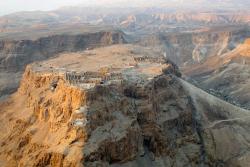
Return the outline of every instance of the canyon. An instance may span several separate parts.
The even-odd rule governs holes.
[[[166,34],[162,33],[143,38],[139,43],[144,46],[150,46],[155,49],[159,50],[175,63],[179,66],[184,78],[188,81],[216,96],[231,103],[247,109],[250,107],[249,98],[248,78],[249,74],[248,70],[249,66],[249,40],[250,34],[249,27],[245,26],[231,26],[227,27],[221,26],[223,27],[216,27],[204,29],[201,29],[195,32],[171,33]]]

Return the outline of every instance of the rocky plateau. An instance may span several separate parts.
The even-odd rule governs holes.
[[[149,48],[133,45],[114,45],[107,47],[75,53],[64,53],[54,58],[27,66],[18,91],[0,103],[1,112],[0,119],[1,134],[0,139],[0,166],[7,166],[103,166],[174,166],[178,167],[185,166],[240,166],[245,167],[250,163],[249,140],[249,125],[250,115],[249,111],[240,108],[219,99],[188,83],[181,78],[181,74],[177,66],[160,53]]]

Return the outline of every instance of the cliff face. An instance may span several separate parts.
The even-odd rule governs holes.
[[[50,74],[35,73],[28,67],[25,73],[20,87],[17,93],[8,101],[2,104],[3,113],[0,120],[7,124],[2,128],[8,131],[1,135],[1,149],[0,153],[3,166],[44,166],[48,165],[53,166],[94,166],[104,164],[104,166],[120,163],[124,163],[135,159],[140,156],[150,161],[165,155],[170,155],[178,159],[167,163],[176,163],[180,157],[176,157],[180,147],[185,147],[192,143],[194,148],[193,153],[190,158],[196,163],[201,164],[200,153],[200,147],[198,135],[187,136],[193,134],[197,134],[196,130],[193,126],[191,105],[181,86],[171,74],[168,76],[160,76],[145,86],[137,86],[128,84],[108,86],[98,86],[91,91],[84,91],[78,88],[67,85],[61,76]],[[56,81],[57,85],[54,91],[51,90],[51,83]],[[3,162],[8,156],[8,162]],[[192,163],[188,161],[184,163]]]
[[[177,67],[168,60],[161,70],[165,73],[155,74],[152,78],[144,80],[145,75],[153,74],[147,71],[155,67],[154,63],[141,62],[134,67],[122,69],[125,76],[120,83],[116,80],[101,84],[96,84],[93,88],[87,89],[75,84],[70,84],[61,74],[38,70],[46,67],[41,63],[42,67],[28,66],[24,75],[18,92],[4,102],[0,103],[1,110],[0,121],[0,166],[111,166],[202,166],[216,166],[220,165],[231,166],[246,166],[249,162],[248,140],[249,136],[248,120],[250,117],[248,112],[220,100],[190,85],[178,77],[179,73]],[[121,61],[131,61],[127,52],[116,52],[116,62],[121,56]],[[100,56],[104,56],[104,61],[108,59],[107,53],[100,49]],[[115,49],[110,47],[109,52],[114,53]],[[82,62],[89,63],[88,57]],[[80,67],[84,68],[86,64],[82,63]],[[65,62],[70,64],[73,62]]]
[[[166,52],[166,56],[176,63],[179,67],[191,67],[195,64],[199,64],[204,62],[213,56],[219,56],[223,54],[236,48],[238,44],[242,43],[246,38],[250,36],[250,32],[249,29],[242,27],[243,28],[232,27],[226,28],[228,27],[217,27],[219,28],[214,28],[206,30],[201,30],[201,32],[183,33],[164,34],[160,34],[151,38],[151,37],[141,42],[144,45],[151,46],[160,47],[163,52]]]
[[[122,32],[107,32],[103,32],[91,33],[87,34],[71,35],[57,35],[46,37],[40,38],[36,40],[23,40],[17,41],[11,40],[0,40],[0,69],[9,71],[13,71],[24,70],[25,66],[26,65],[34,61],[47,59],[48,58],[54,56],[59,53],[69,51],[67,52],[74,51],[79,51],[96,47],[100,46],[104,46],[113,44],[117,44],[125,42],[123,36]]]
[[[3,163],[6,166],[44,166],[48,165],[55,166],[59,166],[63,165],[68,166],[80,166],[76,163],[80,163],[82,156],[81,150],[76,149],[81,146],[85,140],[86,136],[85,130],[79,127],[71,125],[74,113],[80,106],[86,104],[86,97],[85,92],[77,89],[66,86],[60,77],[52,74],[41,74],[35,73],[28,67],[23,77],[19,90],[13,97],[13,99],[7,102],[11,107],[11,111],[8,115],[3,114],[2,121],[5,122],[9,122],[7,126],[1,126],[6,133],[1,136],[2,146],[1,155],[9,159]],[[53,92],[51,91],[50,87],[52,81],[57,81],[57,89]],[[85,118],[80,114],[78,114],[79,119]],[[2,108],[1,111],[3,112],[6,110]]]
[[[114,44],[124,43],[125,42],[123,33],[118,31],[101,31],[103,32],[90,33],[75,35],[55,35],[47,37],[40,38],[36,40],[21,40],[17,41],[13,40],[0,40],[0,77],[1,75],[0,84],[0,97],[6,94],[13,93],[17,88],[23,71],[26,65],[32,62],[37,61],[44,60],[54,56],[57,54],[62,52],[79,51],[87,49]],[[15,78],[11,77],[15,75]]]

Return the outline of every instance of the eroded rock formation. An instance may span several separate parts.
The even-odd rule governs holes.
[[[63,64],[57,61],[64,59],[60,56],[56,61],[62,66],[69,64],[67,68],[73,68],[70,64],[74,61],[74,57],[81,63],[77,69],[84,70],[86,64],[92,61],[98,63],[95,59],[99,59],[99,55],[107,59],[101,63],[106,65],[111,62],[112,66],[117,65],[114,69],[120,70],[123,75],[122,82],[109,82],[99,83],[91,88],[84,88],[80,85],[67,83],[63,75],[51,71],[46,68],[46,62],[28,66],[22,80],[19,90],[10,98],[0,104],[1,109],[0,122],[1,127],[0,144],[0,166],[7,166],[116,166],[224,166],[246,166],[249,162],[248,140],[250,114],[246,111],[222,101],[185,82],[179,76],[176,66],[169,61],[164,60],[159,64],[141,62],[133,66],[124,65],[124,62],[134,63],[134,57],[143,54],[143,48],[135,48],[139,53],[135,54],[129,47],[118,46],[120,52],[114,53],[115,47],[101,49],[95,51],[96,57],[85,57],[81,55],[82,59],[74,55],[69,56],[73,61]],[[169,68],[167,73],[162,73],[167,66]],[[99,69],[96,63],[94,68]]]

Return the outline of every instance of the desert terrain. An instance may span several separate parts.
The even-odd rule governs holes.
[[[167,3],[161,0],[144,2],[140,0],[130,3],[110,2],[105,0],[98,7],[71,6],[48,11],[24,11],[0,16],[0,166],[9,167],[165,167],[248,167],[250,163],[250,101],[250,14],[248,1],[220,1],[216,4],[209,0],[187,2],[171,0]]]
[[[49,60],[31,64],[26,69],[18,91],[9,98],[0,104],[2,112],[1,117],[1,129],[7,130],[1,136],[1,152],[0,157],[2,166],[100,166],[165,166],[172,165],[176,166],[195,165],[214,166],[223,163],[229,166],[249,164],[248,130],[250,115],[248,111],[232,105],[209,94],[183,80],[177,66],[173,64],[162,55],[147,48],[131,45],[116,45],[83,52],[62,54],[55,58]]]

